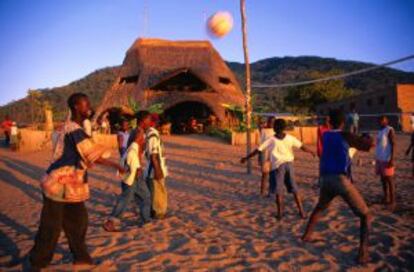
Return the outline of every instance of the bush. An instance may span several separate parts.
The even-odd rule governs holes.
[[[232,131],[229,129],[221,129],[216,127],[212,127],[207,130],[207,135],[225,140],[226,142],[230,142],[231,140]]]

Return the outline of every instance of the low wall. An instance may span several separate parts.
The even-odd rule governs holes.
[[[51,148],[52,144],[52,132],[48,131],[35,130],[29,129],[20,129],[19,132],[20,136],[19,147],[18,151],[23,152],[29,152],[38,151],[44,149]]]
[[[296,127],[292,130],[286,131],[286,133],[287,133],[294,136],[300,140],[305,144],[309,145],[316,144],[317,138],[317,127]],[[247,141],[247,133],[236,132],[232,132],[231,143],[233,145],[246,145]],[[258,130],[254,130],[252,133],[252,145],[259,145],[260,141],[260,134]]]

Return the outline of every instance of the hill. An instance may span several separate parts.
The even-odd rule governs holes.
[[[270,84],[295,82],[309,79],[310,72],[331,73],[333,71],[337,73],[348,72],[365,68],[371,66],[372,64],[360,62],[339,60],[331,58],[325,58],[309,56],[301,57],[274,57],[258,61],[251,64],[252,72],[252,82],[257,83]],[[39,89],[41,95],[40,100],[49,102],[53,109],[57,119],[63,119],[66,98],[73,92],[82,91],[86,93],[91,97],[92,103],[95,107],[101,100],[105,90],[109,88],[117,75],[119,67],[107,67],[96,71],[79,80],[73,82],[65,86],[47,89]],[[382,68],[367,73],[350,77],[344,80],[345,86],[350,89],[356,94],[362,92],[389,89],[394,89],[397,83],[414,83],[414,73],[401,71],[396,69],[388,68]],[[285,111],[287,109],[284,103],[284,98],[289,90],[285,88],[278,89],[274,88],[258,89],[252,88],[255,95],[254,104],[255,108],[262,108],[266,110],[277,111]],[[32,120],[33,110],[30,96],[16,101],[12,102],[0,108],[0,117],[7,113],[11,114],[16,121],[21,122],[28,122]],[[244,76],[244,65],[236,62],[228,62],[229,67],[233,70],[241,82]]]

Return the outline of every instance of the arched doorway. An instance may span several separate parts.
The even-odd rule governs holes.
[[[165,110],[164,115],[166,120],[171,123],[172,127],[172,132],[177,134],[190,133],[192,132],[188,128],[191,119],[196,119],[197,124],[201,124],[201,128],[207,124],[209,116],[213,113],[209,107],[205,104],[201,102],[193,101],[186,101],[177,104]]]

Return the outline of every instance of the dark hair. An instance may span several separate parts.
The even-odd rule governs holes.
[[[277,118],[279,119],[275,119],[274,124],[274,126],[273,127],[275,132],[282,132],[286,129],[287,125],[286,121],[283,119]]]
[[[386,115],[382,115],[380,116],[379,117],[380,122],[381,121],[385,119],[386,120],[388,120],[388,117]]]
[[[342,110],[336,109],[335,110],[331,110],[329,113],[330,122],[331,126],[335,129],[339,128],[345,121],[345,115]]]
[[[135,116],[137,120],[137,123],[140,123],[141,122],[146,118],[151,115],[150,112],[149,112],[145,110],[141,110],[143,111],[138,111]]]
[[[79,101],[83,99],[87,99],[89,97],[86,94],[79,92],[75,93],[74,93],[68,98],[67,103],[68,107],[72,110],[70,111],[74,111],[76,105]]]

